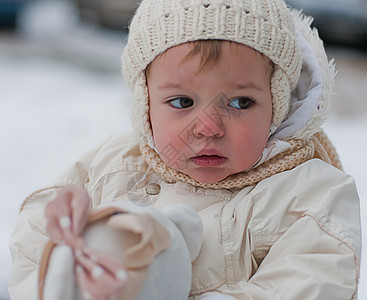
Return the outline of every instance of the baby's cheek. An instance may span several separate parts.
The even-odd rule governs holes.
[[[233,151],[241,157],[244,152],[246,156],[250,164],[252,160],[257,160],[262,153],[266,145],[268,138],[269,133],[267,129],[260,128],[255,126],[246,130],[239,134],[237,134],[233,138],[234,143],[233,147]]]
[[[179,162],[184,160],[184,157],[187,156],[187,152],[186,148],[188,148],[187,144],[184,140],[180,135],[180,132],[172,129],[170,130],[168,125],[156,132],[159,133],[154,135],[155,146],[158,153],[165,163],[174,168],[178,168]]]

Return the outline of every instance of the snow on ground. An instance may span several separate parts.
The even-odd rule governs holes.
[[[129,112],[129,92],[119,73],[120,53],[124,44],[123,35],[87,28],[75,28],[73,15],[66,15],[67,25],[61,21],[60,14],[54,14],[49,2],[44,2],[48,14],[55,16],[45,20],[52,25],[39,24],[43,11],[38,1],[38,6],[24,17],[24,29],[21,36],[16,38],[5,34],[0,35],[0,167],[0,197],[2,205],[0,212],[0,300],[7,299],[7,283],[10,266],[10,258],[8,250],[8,241],[15,224],[20,204],[29,193],[52,182],[61,172],[81,155],[116,131],[131,130]],[[325,127],[338,150],[346,171],[355,177],[362,200],[367,198],[367,180],[365,150],[367,146],[366,136],[367,128],[367,108],[366,104],[367,58],[343,51],[330,51],[340,65],[336,89],[339,94],[330,118]],[[367,299],[367,269],[362,267],[359,299]],[[362,201],[362,219],[365,229],[367,208],[366,202]],[[61,6],[65,15],[70,13],[67,7]],[[362,255],[367,259],[366,248]]]

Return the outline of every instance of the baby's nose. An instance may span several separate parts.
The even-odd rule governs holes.
[[[210,137],[222,137],[224,134],[224,127],[222,118],[220,114],[214,108],[200,113],[197,117],[194,128],[194,134],[199,137],[201,136]]]

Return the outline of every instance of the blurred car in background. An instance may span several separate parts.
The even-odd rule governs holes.
[[[121,30],[122,29],[127,29],[130,21],[140,1],[138,0],[75,0],[79,11],[79,15],[82,21],[85,20],[94,22],[104,27]]]
[[[355,46],[367,46],[367,0],[286,0],[287,4],[291,7],[302,10],[306,14],[314,17],[313,26],[317,27],[321,38],[326,42],[352,45]],[[105,27],[121,30],[126,29],[140,1],[141,0],[73,0],[76,1],[81,19],[95,22]]]
[[[16,26],[19,13],[23,4],[23,0],[0,0],[0,28],[4,29],[14,29]]]
[[[285,0],[290,7],[303,10],[304,14],[312,16],[314,19],[313,25],[318,29],[320,36],[325,42],[367,47],[367,0]]]

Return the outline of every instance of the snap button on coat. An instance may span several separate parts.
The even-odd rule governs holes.
[[[160,193],[161,187],[158,183],[151,183],[147,185],[145,189],[145,192],[150,195],[156,195]]]

